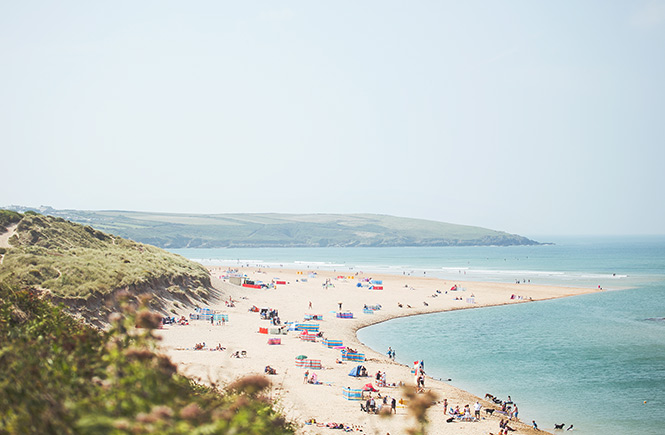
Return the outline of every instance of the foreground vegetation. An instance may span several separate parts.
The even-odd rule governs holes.
[[[188,434],[293,434],[292,426],[273,410],[272,405],[261,393],[269,387],[268,380],[262,377],[252,377],[239,380],[222,390],[215,386],[201,386],[178,374],[174,365],[167,357],[157,353],[152,331],[159,323],[159,316],[144,309],[134,311],[129,304],[125,304],[125,314],[113,313],[110,329],[102,332],[78,322],[41,297],[40,293],[4,282],[0,284],[0,410],[0,433],[116,434],[131,433]]]
[[[210,284],[210,277],[205,268],[182,257],[157,248],[103,233],[90,227],[72,223],[60,218],[30,213],[20,216],[15,235],[8,240],[12,248],[6,250],[0,275],[0,281],[9,279],[23,284],[49,290],[54,297],[87,299],[93,296],[107,295],[119,289],[130,289],[163,288],[179,294],[189,290],[199,297],[206,297]]]

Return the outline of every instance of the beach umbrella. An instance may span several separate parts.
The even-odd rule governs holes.
[[[304,359],[307,359],[307,356],[305,355],[300,355],[296,357],[296,359],[300,360]]]

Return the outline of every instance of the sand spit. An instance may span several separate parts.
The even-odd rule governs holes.
[[[300,434],[333,434],[339,431],[304,422],[315,419],[317,423],[344,423],[366,434],[404,434],[416,424],[404,407],[398,406],[396,414],[389,418],[362,412],[358,401],[346,400],[343,396],[343,388],[359,389],[373,381],[376,371],[386,372],[388,384],[416,385],[411,368],[392,361],[384,354],[375,352],[358,341],[356,331],[360,328],[397,317],[467,308],[528,302],[590,293],[598,290],[523,284],[461,282],[422,277],[317,271],[315,277],[307,270],[241,268],[239,272],[254,280],[266,283],[285,281],[270,289],[256,289],[243,287],[227,282],[225,268],[210,268],[213,284],[222,294],[221,299],[211,303],[209,308],[228,315],[229,322],[219,326],[208,321],[194,320],[186,326],[165,326],[158,334],[163,338],[161,346],[179,366],[180,372],[207,383],[226,383],[246,374],[263,373],[266,366],[274,368],[278,373],[269,377],[273,383],[271,393],[284,413],[298,425]],[[250,311],[252,307],[277,309],[281,321],[304,323],[305,314],[322,315],[324,320],[306,323],[318,324],[326,339],[343,340],[344,345],[365,354],[369,378],[355,378],[347,375],[357,363],[349,361],[339,364],[341,350],[325,347],[319,338],[316,343],[301,340],[299,331],[292,331],[285,335],[259,334],[260,328],[272,328],[269,320],[262,320],[259,313]],[[497,413],[490,415],[483,410],[481,421],[446,423],[442,403],[430,407],[428,434],[497,434],[502,416]],[[484,408],[496,408],[495,404],[472,395],[449,384],[427,377],[426,389],[435,393],[440,401],[446,398],[450,406],[473,405],[478,399]],[[297,367],[295,362],[298,355],[321,361],[322,369],[308,371],[317,375],[319,385],[304,383],[305,368]],[[378,387],[379,393],[372,393],[378,404],[377,395],[406,399],[400,388]],[[383,281],[381,291],[357,286],[358,282],[370,278]],[[538,433],[528,425],[513,421],[509,424],[520,434]],[[351,311],[354,317],[350,319],[335,317],[341,302],[343,311]],[[371,314],[362,313],[364,305],[381,305],[381,309]],[[179,308],[176,316],[188,316],[192,311]],[[246,358],[229,357],[237,351],[246,351]],[[268,339],[281,338],[281,345],[268,345]],[[205,350],[193,350],[196,343],[206,343]],[[456,284],[464,291],[448,291]],[[225,347],[223,351],[209,350],[219,345]],[[234,307],[226,306],[229,299],[235,300]],[[522,297],[511,299],[511,294]]]

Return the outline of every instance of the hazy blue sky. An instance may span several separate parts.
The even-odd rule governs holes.
[[[522,234],[665,234],[665,1],[347,1],[249,2],[185,1],[29,2],[0,0],[0,139],[3,181],[0,185],[0,205],[50,205],[56,208],[135,210],[202,213],[253,212],[380,213],[475,225]]]

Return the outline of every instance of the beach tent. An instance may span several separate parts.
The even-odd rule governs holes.
[[[354,367],[349,374],[349,376],[360,377],[361,377],[361,375],[362,365],[357,365],[359,366]]]
[[[378,390],[374,388],[374,386],[370,383],[366,384],[365,385],[363,388],[363,392],[364,391],[378,392]]]

